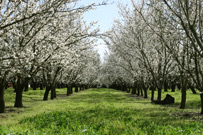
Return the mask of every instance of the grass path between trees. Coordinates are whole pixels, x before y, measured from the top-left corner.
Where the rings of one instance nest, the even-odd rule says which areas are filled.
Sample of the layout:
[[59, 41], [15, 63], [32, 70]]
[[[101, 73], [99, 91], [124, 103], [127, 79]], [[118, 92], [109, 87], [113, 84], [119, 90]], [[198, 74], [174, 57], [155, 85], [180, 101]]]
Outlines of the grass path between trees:
[[42, 134], [53, 135], [59, 134], [64, 135], [134, 135], [138, 134], [168, 135], [182, 135], [191, 134], [198, 135], [203, 134], [203, 122], [202, 124], [203, 117], [198, 114], [199, 109], [193, 109], [179, 110], [178, 105], [164, 106], [151, 104], [149, 99], [144, 99], [140, 97], [132, 96], [131, 94], [110, 89], [90, 89], [65, 97], [66, 89], [57, 89], [58, 98], [54, 100], [42, 101], [43, 91], [38, 90], [34, 91], [31, 90], [23, 94], [24, 108], [13, 108], [14, 93], [12, 89], [7, 90], [5, 96], [7, 108], [6, 109], [7, 113], [3, 114], [0, 114], [0, 135], [42, 135]]

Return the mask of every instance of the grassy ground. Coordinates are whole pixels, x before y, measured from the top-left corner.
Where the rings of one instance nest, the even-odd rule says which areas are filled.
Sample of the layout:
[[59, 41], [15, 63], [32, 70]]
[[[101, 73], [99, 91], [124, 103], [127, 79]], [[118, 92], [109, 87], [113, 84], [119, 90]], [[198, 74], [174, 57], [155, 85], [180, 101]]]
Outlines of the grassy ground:
[[[188, 92], [187, 109], [183, 110], [179, 110], [180, 96], [180, 92], [170, 93], [172, 95], [176, 98], [176, 105], [164, 106], [151, 104], [149, 99], [144, 99], [140, 97], [133, 96], [127, 93], [109, 89], [91, 89], [79, 92], [67, 97], [65, 95], [65, 89], [57, 89], [58, 98], [54, 100], [42, 101], [43, 93], [45, 91], [36, 90], [38, 91], [29, 91], [24, 93], [23, 98], [25, 107], [20, 109], [12, 107], [14, 103], [14, 94], [12, 89], [6, 90], [6, 96], [5, 96], [7, 108], [6, 109], [7, 113], [3, 114], [0, 114], [0, 135], [8, 134], [13, 135], [13, 134], [20, 135], [39, 135], [46, 134], [54, 135], [58, 134], [67, 135], [65, 134], [80, 135], [120, 135], [150, 134], [157, 135], [181, 135], [192, 134], [196, 135], [203, 134], [203, 122], [202, 124], [203, 117], [198, 114], [200, 103], [199, 95], [193, 95], [189, 90]], [[163, 98], [164, 96], [166, 93], [163, 93]]]

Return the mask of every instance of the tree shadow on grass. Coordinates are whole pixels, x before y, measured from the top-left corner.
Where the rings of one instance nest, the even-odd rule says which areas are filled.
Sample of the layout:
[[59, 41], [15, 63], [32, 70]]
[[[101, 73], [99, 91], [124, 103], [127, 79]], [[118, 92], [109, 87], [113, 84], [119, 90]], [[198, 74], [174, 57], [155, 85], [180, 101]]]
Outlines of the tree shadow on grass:
[[5, 109], [5, 114], [12, 113], [19, 113], [23, 112], [22, 109], [23, 108], [28, 108], [26, 107], [18, 108], [11, 106], [6, 106]]

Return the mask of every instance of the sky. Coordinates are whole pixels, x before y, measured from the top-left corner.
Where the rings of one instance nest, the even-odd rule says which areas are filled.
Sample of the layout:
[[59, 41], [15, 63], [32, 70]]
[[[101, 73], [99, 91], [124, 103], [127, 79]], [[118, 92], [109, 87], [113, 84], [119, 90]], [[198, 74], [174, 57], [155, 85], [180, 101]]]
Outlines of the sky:
[[[117, 7], [118, 3], [122, 3], [122, 4], [126, 5], [126, 4], [130, 6], [131, 4], [131, 0], [108, 0], [107, 3], [109, 4], [102, 6], [97, 7], [95, 10], [93, 10], [89, 11], [84, 14], [84, 19], [87, 23], [88, 24], [93, 21], [97, 21], [97, 27], [98, 25], [102, 33], [109, 30], [113, 25], [114, 20], [117, 19], [121, 18], [119, 15], [119, 8]], [[104, 57], [105, 51], [106, 53], [107, 48], [103, 40], [99, 39], [97, 43], [98, 46], [96, 48], [98, 51], [101, 57], [102, 60]], [[80, 6], [84, 5], [84, 6], [89, 4], [96, 3], [102, 3], [103, 0], [81, 0], [79, 3]]]

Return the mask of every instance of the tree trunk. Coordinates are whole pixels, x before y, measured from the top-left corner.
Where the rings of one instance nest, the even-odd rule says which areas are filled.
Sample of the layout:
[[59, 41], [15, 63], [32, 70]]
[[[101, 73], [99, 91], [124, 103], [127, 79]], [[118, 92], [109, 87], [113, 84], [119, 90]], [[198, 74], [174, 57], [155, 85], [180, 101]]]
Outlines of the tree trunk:
[[43, 85], [44, 84], [40, 83], [40, 90], [43, 90]]
[[132, 93], [131, 91], [132, 94], [136, 94], [136, 88], [135, 85], [132, 89]]
[[157, 100], [160, 101], [161, 101], [161, 95], [162, 89], [160, 88], [158, 88], [158, 95]]
[[21, 81], [23, 80], [19, 78], [17, 79], [16, 88], [16, 94], [15, 103], [14, 107], [23, 107], [22, 100], [22, 96], [24, 85], [23, 81]]
[[71, 85], [67, 85], [67, 96], [72, 94], [72, 89]]
[[50, 92], [50, 86], [46, 86], [46, 87], [43, 100], [45, 101], [48, 100], [49, 90]]
[[65, 95], [69, 96], [70, 94], [70, 87], [71, 86], [67, 85], [67, 94]]
[[167, 82], [164, 82], [164, 92], [168, 92], [168, 86]]
[[197, 94], [197, 92], [195, 90], [194, 86], [190, 86], [190, 88], [193, 93], [193, 94]]
[[173, 83], [171, 87], [171, 92], [175, 92], [175, 85]]
[[16, 96], [15, 103], [14, 107], [23, 107], [22, 100], [22, 91], [24, 91], [20, 88], [17, 88], [16, 91]]
[[124, 85], [124, 91], [128, 92], [127, 91], [127, 87], [128, 86]]
[[[185, 109], [186, 101], [186, 93], [187, 87], [186, 83], [187, 85], [187, 81], [185, 77], [186, 76], [181, 75], [181, 83], [182, 85], [180, 87], [181, 91], [181, 102], [180, 109]], [[181, 87], [182, 86], [182, 89]]]
[[75, 92], [78, 92], [78, 86], [76, 84], [75, 88]]
[[37, 83], [36, 82], [32, 82], [32, 86], [33, 90], [36, 90], [37, 88]]
[[177, 87], [180, 91], [181, 87], [181, 84], [179, 83], [177, 83]]
[[138, 90], [137, 95], [140, 96], [140, 88], [136, 89]]
[[5, 111], [5, 106], [4, 93], [4, 85], [2, 84], [0, 84], [0, 113], [4, 113]]
[[200, 114], [203, 114], [203, 93], [201, 91], [200, 93], [201, 105], [201, 110]]
[[81, 87], [82, 92], [84, 89], [83, 84]]
[[151, 91], [151, 101], [155, 100], [154, 99], [154, 87]]
[[16, 92], [16, 83], [14, 82], [12, 82], [14, 90], [15, 94]]
[[183, 86], [181, 92], [181, 102], [180, 109], [185, 109], [186, 101], [186, 88], [187, 87]]
[[148, 98], [147, 92], [147, 88], [144, 88], [144, 98]]
[[5, 84], [5, 88], [4, 86], [5, 90], [9, 88], [9, 85], [7, 81]]
[[52, 86], [51, 91], [51, 99], [54, 99], [56, 97], [56, 93], [55, 90], [56, 92], [55, 86]]
[[56, 88], [54, 88], [54, 98], [56, 98]]
[[70, 94], [73, 94], [73, 88], [71, 84], [70, 87]]
[[140, 89], [141, 95], [143, 98], [143, 89], [142, 88]]
[[28, 83], [25, 83], [24, 90], [25, 92], [28, 91]]

